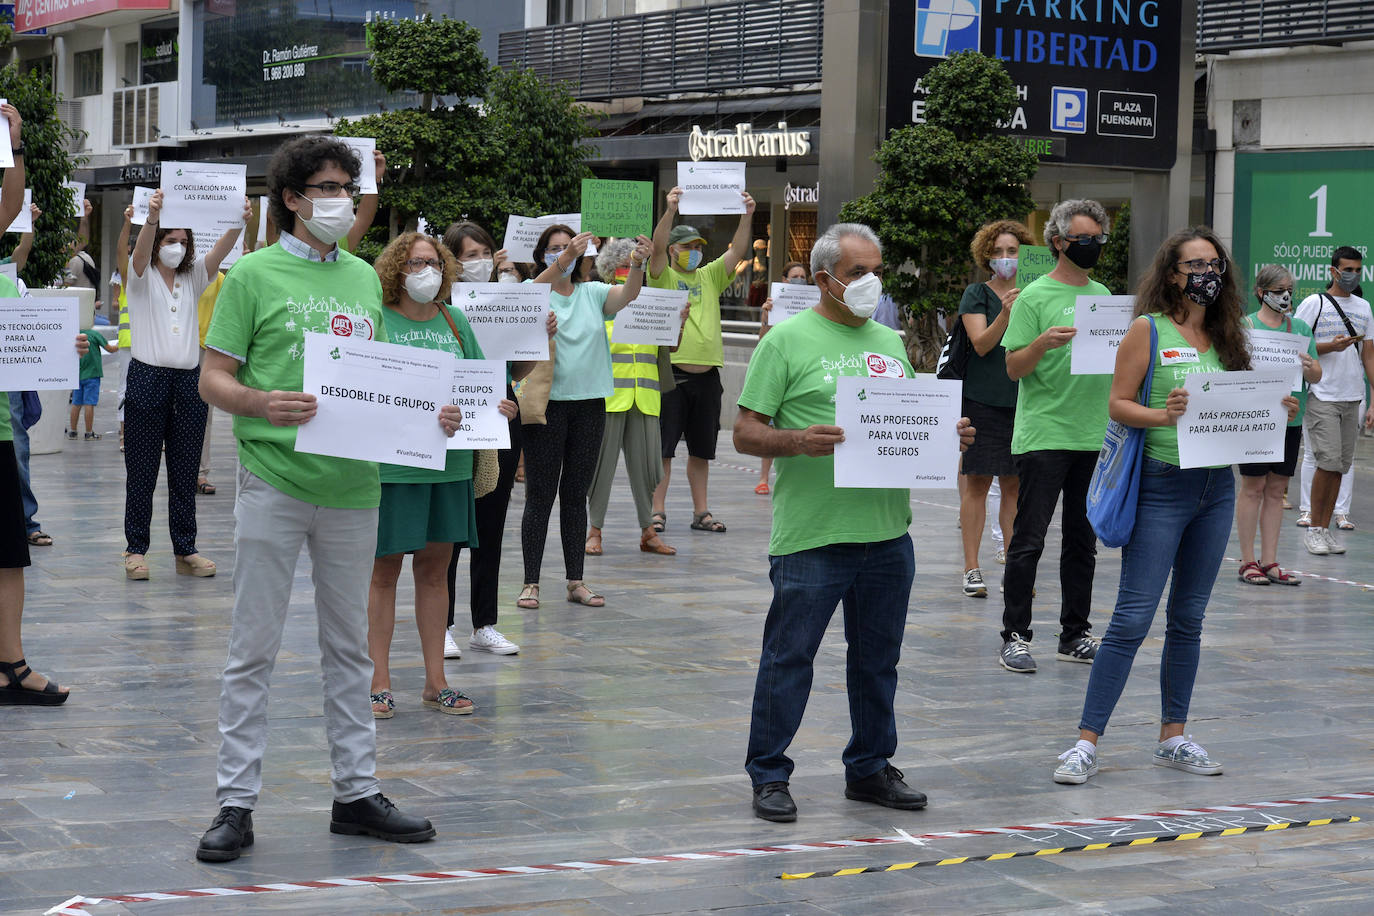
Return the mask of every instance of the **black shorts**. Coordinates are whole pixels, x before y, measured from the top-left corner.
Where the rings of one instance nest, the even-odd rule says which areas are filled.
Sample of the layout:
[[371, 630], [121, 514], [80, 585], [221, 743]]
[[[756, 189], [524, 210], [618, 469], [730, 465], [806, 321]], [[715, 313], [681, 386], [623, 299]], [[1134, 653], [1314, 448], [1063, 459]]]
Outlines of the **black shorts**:
[[25, 568], [31, 564], [19, 474], [13, 441], [0, 441], [0, 568]]
[[1252, 464], [1239, 464], [1240, 476], [1249, 477], [1262, 477], [1272, 473], [1276, 475], [1289, 478], [1293, 477], [1301, 450], [1302, 426], [1287, 426], [1285, 436], [1284, 459], [1280, 462]]
[[702, 373], [688, 373], [673, 367], [675, 388], [662, 396], [660, 417], [662, 440], [662, 458], [669, 459], [674, 458], [677, 442], [686, 436], [688, 456], [708, 460], [715, 459], [723, 390], [718, 367]]

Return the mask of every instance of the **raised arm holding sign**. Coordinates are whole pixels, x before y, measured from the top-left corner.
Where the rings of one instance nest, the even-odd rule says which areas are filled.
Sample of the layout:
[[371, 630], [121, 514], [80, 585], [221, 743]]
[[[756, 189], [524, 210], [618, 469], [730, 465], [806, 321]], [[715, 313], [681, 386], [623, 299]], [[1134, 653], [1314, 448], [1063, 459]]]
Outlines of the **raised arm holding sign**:
[[747, 212], [743, 194], [746, 189], [746, 164], [742, 162], [679, 162], [677, 186], [683, 190], [677, 210], [683, 215], [740, 214]]

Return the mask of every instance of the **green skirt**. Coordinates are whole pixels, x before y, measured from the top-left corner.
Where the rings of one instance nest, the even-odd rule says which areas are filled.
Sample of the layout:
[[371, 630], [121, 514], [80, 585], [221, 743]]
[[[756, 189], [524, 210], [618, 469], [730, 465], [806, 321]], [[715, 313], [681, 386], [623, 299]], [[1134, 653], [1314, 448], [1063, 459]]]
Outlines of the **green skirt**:
[[469, 479], [454, 482], [434, 483], [382, 483], [378, 527], [377, 557], [414, 552], [422, 549], [429, 543], [449, 543], [472, 547], [477, 546], [474, 490]]

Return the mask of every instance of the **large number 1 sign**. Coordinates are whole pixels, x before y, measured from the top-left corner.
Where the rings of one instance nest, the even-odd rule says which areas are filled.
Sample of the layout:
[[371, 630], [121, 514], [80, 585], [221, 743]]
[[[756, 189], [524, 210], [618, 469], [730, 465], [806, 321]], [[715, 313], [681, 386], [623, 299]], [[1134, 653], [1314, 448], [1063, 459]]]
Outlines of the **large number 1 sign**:
[[1331, 255], [1336, 246], [1351, 245], [1366, 255], [1363, 281], [1366, 297], [1374, 293], [1374, 263], [1367, 255], [1374, 242], [1374, 151], [1337, 151], [1333, 152], [1236, 154], [1234, 202], [1234, 256], [1243, 274], [1243, 287], [1249, 306], [1253, 308], [1253, 277], [1266, 264], [1282, 264], [1295, 275], [1295, 303], [1326, 286]]

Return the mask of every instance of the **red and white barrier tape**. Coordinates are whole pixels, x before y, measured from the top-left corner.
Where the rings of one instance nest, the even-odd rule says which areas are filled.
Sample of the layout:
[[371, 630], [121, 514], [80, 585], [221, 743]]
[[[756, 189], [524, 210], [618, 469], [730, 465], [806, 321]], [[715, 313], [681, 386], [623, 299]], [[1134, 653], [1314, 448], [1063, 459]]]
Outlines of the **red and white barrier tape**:
[[915, 840], [959, 838], [1022, 833], [1066, 827], [1082, 827], [1172, 817], [1183, 817], [1359, 800], [1374, 800], [1374, 792], [1355, 792], [1312, 797], [1160, 811], [1086, 819], [996, 827], [973, 828], [917, 835], [839, 840], [673, 854], [600, 859], [527, 866], [511, 866], [323, 879], [319, 880], [106, 895], [102, 897], [75, 896], [46, 911], [44, 916], [90, 916], [89, 907], [108, 902], [137, 903], [395, 884], [466, 880], [570, 872], [583, 872], [615, 867], [766, 856], [804, 851], [902, 844]]

